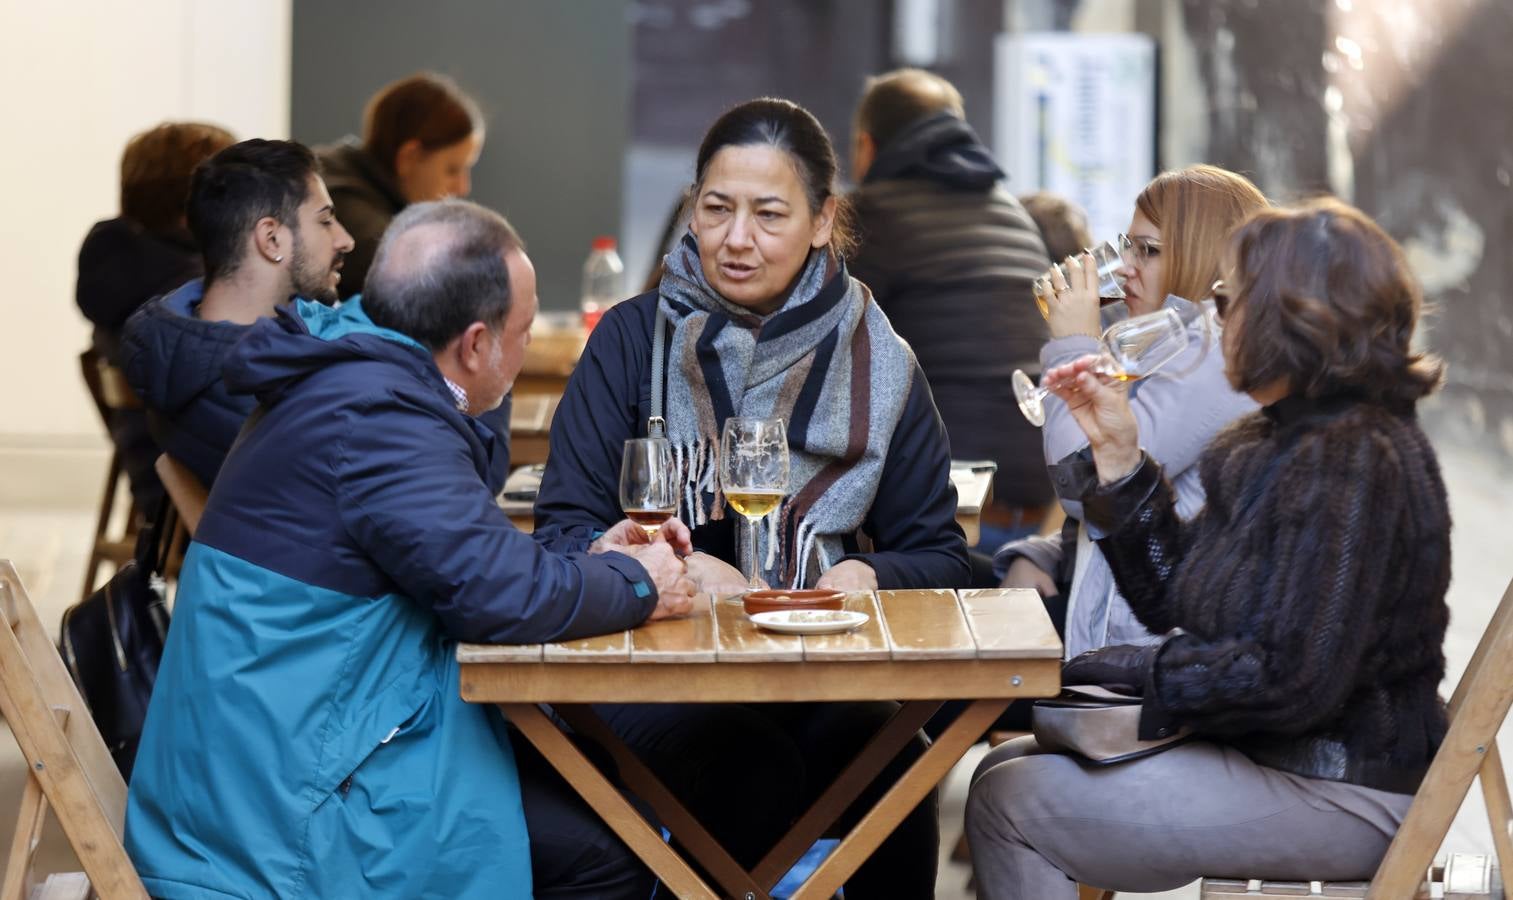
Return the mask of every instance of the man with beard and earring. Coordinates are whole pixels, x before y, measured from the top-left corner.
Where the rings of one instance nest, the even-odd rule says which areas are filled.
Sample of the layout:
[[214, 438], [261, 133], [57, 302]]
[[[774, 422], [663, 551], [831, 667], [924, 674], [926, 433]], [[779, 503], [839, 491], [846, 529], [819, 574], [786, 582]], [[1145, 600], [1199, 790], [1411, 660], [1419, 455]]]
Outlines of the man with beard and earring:
[[235, 144], [204, 161], [194, 172], [187, 209], [187, 224], [203, 255], [205, 276], [146, 304], [129, 319], [123, 333], [121, 361], [128, 380], [147, 406], [150, 428], [163, 451], [185, 465], [208, 487], [257, 400], [250, 395], [232, 395], [222, 382], [222, 361], [257, 320], [273, 316], [275, 308], [297, 298], [336, 303], [344, 255], [353, 249], [353, 240], [338, 220], [312, 151], [297, 142], [254, 139]]

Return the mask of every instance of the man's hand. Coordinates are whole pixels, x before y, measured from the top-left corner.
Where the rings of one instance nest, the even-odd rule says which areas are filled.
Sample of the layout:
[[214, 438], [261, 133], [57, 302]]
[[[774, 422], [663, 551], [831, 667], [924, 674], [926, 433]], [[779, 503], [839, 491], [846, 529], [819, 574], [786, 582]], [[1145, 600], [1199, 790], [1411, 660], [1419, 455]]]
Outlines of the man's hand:
[[699, 587], [687, 576], [687, 566], [674, 552], [670, 544], [662, 541], [647, 543], [643, 541], [639, 545], [608, 547], [637, 561], [646, 571], [658, 593], [658, 602], [648, 619], [653, 620], [689, 614]]
[[[718, 558], [704, 552], [696, 552], [685, 559], [689, 575], [703, 592], [715, 595], [741, 593], [747, 590], [749, 586], [747, 578], [735, 567]], [[767, 587], [767, 583], [761, 582], [762, 587]]]
[[849, 559], [837, 563], [824, 573], [816, 583], [815, 588], [845, 591], [874, 591], [879, 589], [875, 570], [869, 565], [859, 560]]
[[1057, 595], [1059, 590], [1051, 576], [1033, 563], [1026, 557], [1020, 556], [1011, 563], [1001, 584], [1002, 588], [1032, 588], [1038, 591], [1042, 598]]
[[618, 522], [591, 544], [588, 553], [601, 553], [610, 550], [622, 550], [627, 547], [648, 545], [657, 542], [669, 544], [678, 556], [685, 556], [693, 552], [690, 529], [677, 518], [672, 518], [663, 524], [654, 538], [648, 537], [642, 527], [629, 519]]

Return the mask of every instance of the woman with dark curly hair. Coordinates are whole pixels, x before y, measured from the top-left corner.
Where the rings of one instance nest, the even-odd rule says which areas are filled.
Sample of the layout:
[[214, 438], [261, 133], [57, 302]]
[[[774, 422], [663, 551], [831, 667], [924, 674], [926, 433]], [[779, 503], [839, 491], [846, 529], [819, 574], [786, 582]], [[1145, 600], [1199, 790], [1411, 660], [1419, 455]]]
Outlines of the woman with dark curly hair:
[[1422, 300], [1398, 246], [1368, 217], [1335, 199], [1257, 213], [1236, 231], [1216, 294], [1227, 378], [1265, 407], [1220, 432], [1199, 462], [1208, 505], [1191, 522], [1180, 521], [1161, 467], [1144, 452], [1126, 393], [1092, 373], [1092, 357], [1051, 369], [1044, 380], [1064, 400], [1090, 441], [1099, 482], [1084, 495], [1085, 515], [1125, 597], [1159, 644], [1115, 645], [1080, 654], [1065, 666], [1064, 684], [1129, 685], [1142, 694], [1141, 737], [1157, 737], [1187, 725], [1197, 739], [1141, 759], [1099, 768], [1039, 749], [1029, 737], [990, 752], [974, 777], [966, 818], [981, 897], [1075, 899], [1077, 881], [1134, 893], [1170, 890], [1203, 875], [1340, 880], [1367, 879], [1379, 863], [1447, 728], [1437, 688], [1443, 677], [1450, 518], [1436, 457], [1415, 416], [1415, 403], [1438, 386], [1441, 366], [1411, 348]]

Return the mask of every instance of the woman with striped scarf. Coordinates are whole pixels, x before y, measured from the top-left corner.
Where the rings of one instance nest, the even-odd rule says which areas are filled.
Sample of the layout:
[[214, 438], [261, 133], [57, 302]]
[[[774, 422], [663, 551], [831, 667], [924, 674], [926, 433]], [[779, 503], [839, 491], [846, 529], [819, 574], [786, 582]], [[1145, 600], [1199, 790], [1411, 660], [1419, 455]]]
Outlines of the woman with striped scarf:
[[[623, 440], [647, 434], [651, 395], [653, 330], [663, 322], [666, 429], [685, 475], [679, 515], [694, 531], [689, 571], [708, 592], [744, 591], [743, 569], [755, 564], [767, 584], [861, 589], [967, 586], [970, 575], [964, 538], [957, 524], [946, 434], [919, 366], [862, 284], [846, 274], [846, 210], [835, 186], [836, 158], [825, 132], [811, 114], [786, 100], [760, 99], [733, 108], [714, 124], [699, 150], [688, 233], [666, 258], [659, 289], [613, 307], [596, 327], [553, 420], [549, 463], [536, 504], [538, 536], [562, 550], [580, 549], [621, 517], [616, 490]], [[600, 710], [606, 719], [743, 863], [752, 865], [891, 715], [896, 704], [656, 705]], [[784, 418], [792, 468], [787, 499], [758, 529], [757, 559], [742, 558], [746, 525], [727, 508], [719, 492], [715, 461], [723, 422], [732, 415]], [[937, 826], [932, 794], [845, 887], [848, 898], [933, 896]], [[924, 749], [922, 738], [872, 790], [879, 793]]]

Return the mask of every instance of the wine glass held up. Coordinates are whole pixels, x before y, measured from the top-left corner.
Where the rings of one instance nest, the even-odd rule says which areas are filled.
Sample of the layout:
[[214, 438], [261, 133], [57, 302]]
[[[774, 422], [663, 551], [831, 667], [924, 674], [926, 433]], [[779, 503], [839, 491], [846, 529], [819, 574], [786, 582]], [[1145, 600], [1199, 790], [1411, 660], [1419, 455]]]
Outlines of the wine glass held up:
[[655, 536], [662, 525], [676, 513], [678, 495], [676, 469], [670, 444], [666, 438], [635, 438], [624, 442], [619, 489], [621, 506], [627, 517], [643, 528], [649, 538]]
[[[1189, 337], [1187, 325], [1175, 309], [1167, 307], [1152, 313], [1123, 320], [1110, 327], [1101, 337], [1099, 358], [1091, 371], [1111, 381], [1130, 382], [1149, 376], [1181, 354], [1188, 347]], [[1046, 424], [1044, 400], [1049, 391], [1044, 387], [1037, 387], [1023, 370], [1016, 370], [1012, 377], [1012, 384], [1022, 412], [1029, 421], [1038, 427]]]
[[763, 517], [777, 509], [788, 489], [789, 459], [785, 422], [780, 418], [729, 417], [723, 426], [719, 462], [719, 476], [722, 490], [731, 507], [747, 519], [749, 572], [748, 586], [753, 590], [761, 587], [760, 573], [762, 568], [759, 549], [758, 524]]
[[[1119, 234], [1113, 239], [1102, 242], [1083, 252], [1092, 257], [1096, 265], [1098, 278], [1097, 286], [1100, 306], [1105, 306], [1125, 298], [1123, 278], [1118, 272], [1124, 265], [1131, 243], [1127, 235]], [[1032, 283], [1032, 295], [1043, 318], [1050, 320], [1050, 300], [1054, 294], [1054, 284], [1056, 280], [1049, 269]], [[1068, 283], [1068, 273], [1064, 265], [1058, 263], [1052, 267], [1060, 275], [1059, 282], [1064, 285]]]

